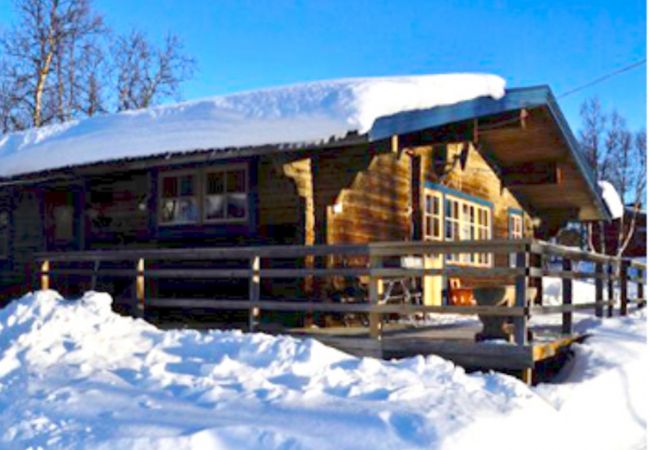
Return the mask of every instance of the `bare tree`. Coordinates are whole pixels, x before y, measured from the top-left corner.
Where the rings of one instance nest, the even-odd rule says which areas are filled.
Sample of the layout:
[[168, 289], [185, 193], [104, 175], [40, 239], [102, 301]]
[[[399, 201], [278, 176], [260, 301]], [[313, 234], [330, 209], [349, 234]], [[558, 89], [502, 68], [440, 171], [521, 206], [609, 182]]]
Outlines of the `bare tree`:
[[76, 70], [75, 57], [79, 49], [104, 30], [102, 18], [91, 10], [89, 0], [15, 0], [15, 6], [19, 22], [0, 38], [0, 47], [7, 60], [2, 78], [10, 81], [20, 105], [15, 106], [29, 112], [30, 121], [28, 125], [38, 127], [53, 120], [68, 120], [74, 112], [75, 93], [69, 89], [76, 84], [69, 82]]
[[[592, 98], [583, 104], [581, 110], [583, 125], [580, 135], [582, 147], [587, 160], [598, 179], [610, 181], [621, 197], [624, 203], [633, 207], [624, 209], [623, 216], [616, 221], [618, 228], [615, 252], [618, 257], [623, 255], [633, 236], [639, 212], [642, 206], [646, 187], [646, 134], [645, 130], [634, 133], [629, 130], [624, 118], [615, 111], [610, 114], [604, 114], [597, 98]], [[605, 229], [603, 221], [587, 224], [589, 250], [605, 252]], [[599, 233], [594, 233], [594, 227], [598, 227]]]
[[175, 34], [168, 34], [161, 48], [157, 48], [149, 42], [142, 32], [134, 30], [129, 34], [118, 38], [113, 49], [113, 58], [117, 73], [116, 79], [119, 111], [132, 109], [145, 108], [159, 102], [168, 97], [177, 98], [179, 93], [180, 84], [190, 78], [193, 74], [195, 63], [192, 58], [184, 54], [182, 42]]

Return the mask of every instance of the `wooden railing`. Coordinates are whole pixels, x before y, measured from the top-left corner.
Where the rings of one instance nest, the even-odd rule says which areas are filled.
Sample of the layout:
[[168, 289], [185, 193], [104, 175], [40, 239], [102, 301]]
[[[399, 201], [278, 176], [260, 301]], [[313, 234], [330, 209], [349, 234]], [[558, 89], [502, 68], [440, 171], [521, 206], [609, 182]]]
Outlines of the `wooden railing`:
[[[474, 314], [511, 317], [514, 325], [514, 343], [527, 346], [529, 337], [529, 320], [532, 315], [547, 314], [562, 314], [562, 333], [571, 334], [573, 313], [580, 310], [592, 310], [596, 316], [611, 315], [618, 306], [621, 315], [627, 314], [630, 303], [642, 307], [646, 302], [644, 292], [646, 265], [636, 262], [578, 250], [531, 239], [445, 242], [388, 242], [353, 245], [278, 246], [94, 251], [37, 254], [42, 289], [54, 287], [54, 277], [67, 276], [86, 277], [92, 290], [96, 287], [98, 278], [103, 276], [126, 277], [133, 279], [133, 293], [141, 308], [154, 307], [176, 307], [248, 311], [250, 331], [256, 329], [261, 311], [291, 311], [305, 314], [317, 311], [333, 313], [359, 313], [368, 315], [369, 333], [372, 338], [381, 340], [383, 317], [388, 314], [410, 315], [415, 313]], [[448, 277], [492, 277], [496, 280], [506, 277], [514, 281], [516, 296], [513, 306], [472, 306], [405, 304], [384, 304], [380, 302], [381, 280], [395, 278], [419, 278], [442, 275]], [[326, 299], [304, 298], [275, 300], [261, 297], [261, 279], [286, 278], [305, 279], [309, 277], [321, 279], [331, 277], [364, 278], [367, 282], [367, 298], [361, 303], [332, 303]], [[147, 284], [162, 279], [248, 279], [247, 299], [217, 298], [208, 299], [188, 298], [161, 298], [150, 294]], [[448, 265], [438, 268], [387, 267], [386, 261], [397, 257], [466, 254], [479, 253], [498, 255], [516, 255], [516, 267], [475, 267]], [[542, 289], [542, 277], [557, 277], [562, 279], [562, 305], [530, 304], [527, 289], [532, 284]], [[572, 280], [594, 279], [595, 302], [575, 302]], [[198, 261], [217, 262], [229, 260], [241, 262], [237, 267], [160, 268], [159, 263]], [[308, 267], [307, 259], [324, 261], [327, 257], [362, 259], [365, 263], [351, 267], [343, 267], [324, 264], [320, 267]], [[303, 262], [296, 267], [272, 268], [267, 262], [294, 257]], [[636, 296], [630, 299], [628, 286], [632, 282], [636, 287]], [[594, 270], [579, 270], [580, 262], [588, 263]], [[120, 263], [122, 267], [104, 268], [106, 262]], [[538, 299], [545, 298], [540, 291]], [[615, 300], [616, 287], [619, 293]]]

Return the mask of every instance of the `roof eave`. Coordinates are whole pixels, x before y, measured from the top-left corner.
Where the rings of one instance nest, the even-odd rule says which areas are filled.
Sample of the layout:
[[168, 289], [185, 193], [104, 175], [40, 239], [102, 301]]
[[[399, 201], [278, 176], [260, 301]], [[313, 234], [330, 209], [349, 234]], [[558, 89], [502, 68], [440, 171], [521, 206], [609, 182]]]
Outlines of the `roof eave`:
[[419, 110], [409, 111], [378, 118], [369, 133], [370, 141], [376, 141], [386, 139], [392, 136], [415, 132], [426, 129], [439, 127], [450, 123], [459, 122], [519, 109], [546, 106], [557, 124], [567, 147], [575, 161], [578, 168], [593, 194], [597, 208], [605, 220], [611, 220], [611, 214], [603, 200], [596, 182], [580, 150], [580, 146], [572, 132], [549, 86], [542, 85], [531, 87], [508, 89], [503, 97], [496, 99], [489, 97], [483, 97], [455, 104]]

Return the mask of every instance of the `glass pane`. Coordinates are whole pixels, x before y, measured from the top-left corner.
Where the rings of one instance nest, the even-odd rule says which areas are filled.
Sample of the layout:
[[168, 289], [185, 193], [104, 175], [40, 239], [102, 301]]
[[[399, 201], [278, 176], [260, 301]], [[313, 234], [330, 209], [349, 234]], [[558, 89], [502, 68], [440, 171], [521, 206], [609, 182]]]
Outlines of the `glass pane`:
[[440, 199], [437, 197], [433, 197], [433, 212], [435, 215], [439, 215], [440, 213]]
[[426, 237], [430, 237], [433, 235], [432, 222], [433, 222], [429, 216], [425, 221], [426, 226], [425, 227], [425, 235]]
[[172, 222], [174, 220], [175, 200], [164, 200], [161, 206], [161, 221], [165, 223]]
[[226, 171], [227, 183], [227, 192], [231, 193], [236, 192], [242, 193], [246, 191], [246, 187], [245, 172], [244, 170]]
[[246, 216], [247, 198], [246, 194], [232, 194], [227, 197], [227, 216], [230, 218], [243, 218]]
[[67, 241], [73, 239], [73, 208], [70, 206], [58, 206], [53, 209], [54, 227], [54, 236], [55, 240], [59, 241], [63, 240]]
[[424, 198], [426, 199], [425, 204], [425, 211], [430, 214], [433, 212], [433, 204], [434, 198], [431, 196], [428, 195]]
[[163, 198], [172, 198], [178, 196], [178, 182], [177, 184], [178, 179], [175, 177], [163, 177]]
[[212, 195], [214, 196], [207, 197], [205, 203], [205, 209], [206, 219], [209, 220], [221, 219], [225, 218], [225, 195]]
[[209, 195], [216, 194], [220, 194], [224, 192], [224, 172], [215, 172], [213, 173], [209, 173], [207, 177], [207, 194]]
[[179, 221], [186, 222], [194, 222], [198, 220], [199, 215], [198, 210], [198, 206], [195, 198], [189, 198], [187, 199], [180, 199], [177, 204], [178, 204], [178, 209], [177, 216]]
[[186, 199], [172, 199], [164, 201], [162, 205], [161, 216], [162, 222], [167, 223], [177, 223], [196, 222], [198, 219], [198, 209], [196, 201], [194, 198], [188, 198]]
[[433, 221], [433, 236], [437, 238], [441, 238], [440, 221], [436, 219], [436, 220]]
[[194, 193], [194, 175], [186, 175], [181, 177], [180, 178], [180, 196], [192, 196]]

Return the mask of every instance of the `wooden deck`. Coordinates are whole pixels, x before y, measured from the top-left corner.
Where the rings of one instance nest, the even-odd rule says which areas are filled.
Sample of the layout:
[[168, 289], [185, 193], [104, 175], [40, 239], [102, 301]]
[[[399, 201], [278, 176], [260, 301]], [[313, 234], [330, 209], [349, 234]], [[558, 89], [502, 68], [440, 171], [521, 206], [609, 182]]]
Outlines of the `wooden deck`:
[[286, 331], [291, 335], [303, 337], [311, 337], [323, 343], [357, 356], [370, 356], [388, 359], [410, 357], [418, 355], [438, 355], [470, 370], [508, 370], [521, 371], [534, 368], [537, 362], [553, 358], [569, 350], [572, 343], [583, 340], [586, 336], [582, 334], [563, 335], [553, 327], [529, 327], [535, 338], [530, 344], [522, 346], [502, 341], [492, 341], [476, 342], [474, 337], [482, 328], [480, 322], [468, 322], [419, 326], [415, 327], [404, 324], [387, 324], [380, 340], [372, 338], [366, 327], [295, 328]]
[[[102, 276], [124, 277], [130, 284], [133, 309], [146, 316], [146, 312], [179, 310], [184, 314], [200, 310], [210, 318], [229, 317], [220, 327], [232, 327], [234, 319], [247, 331], [262, 331], [312, 337], [351, 354], [387, 358], [398, 358], [419, 355], [439, 355], [469, 369], [488, 369], [518, 372], [526, 382], [531, 382], [535, 366], [567, 352], [571, 344], [585, 337], [573, 331], [573, 313], [589, 311], [597, 317], [627, 314], [629, 306], [645, 307], [645, 264], [560, 246], [532, 239], [442, 242], [420, 241], [338, 245], [163, 249], [53, 253], [37, 255], [42, 288], [47, 289], [62, 277], [74, 277], [77, 285], [84, 276], [92, 290]], [[513, 305], [429, 305], [416, 302], [389, 303], [381, 297], [380, 286], [384, 279], [420, 279], [421, 285], [428, 276], [455, 277], [481, 276], [498, 280], [506, 276], [514, 279], [515, 297]], [[307, 279], [324, 281], [333, 277], [366, 280], [367, 295], [350, 303], [338, 302], [314, 292], [298, 298], [265, 296], [261, 289], [263, 279]], [[438, 268], [393, 267], [389, 261], [405, 256], [446, 255], [464, 253], [488, 253], [494, 255], [516, 255], [516, 266], [473, 267], [449, 265]], [[188, 280], [193, 278], [239, 280], [247, 292], [237, 298], [211, 291], [198, 293], [214, 297], [184, 298], [181, 294], [173, 298], [157, 296], [155, 286], [161, 279]], [[366, 319], [364, 326], [313, 328], [283, 328], [277, 317], [288, 315], [301, 318], [301, 323], [309, 323], [317, 313], [325, 324], [325, 318], [348, 315]], [[499, 341], [475, 342], [474, 336], [483, 326], [474, 318], [478, 315], [507, 318], [512, 325], [512, 342]], [[542, 277], [560, 278], [562, 304], [544, 305]], [[572, 280], [593, 280], [595, 302], [575, 304]], [[466, 320], [451, 319], [413, 326], [409, 318], [431, 315], [462, 315]], [[288, 258], [306, 262], [293, 267], [275, 268], [271, 263], [275, 260]], [[536, 316], [555, 315], [557, 326], [539, 326], [534, 323]], [[538, 286], [539, 302], [535, 303], [528, 297], [528, 287], [534, 282]], [[220, 267], [218, 262], [240, 260], [239, 266]], [[632, 299], [628, 294], [628, 285], [636, 285], [636, 296]], [[351, 256], [357, 265], [343, 264]], [[588, 262], [592, 269], [585, 269], [580, 263]], [[331, 257], [339, 263], [324, 264]], [[210, 267], [197, 263], [210, 262]]]

